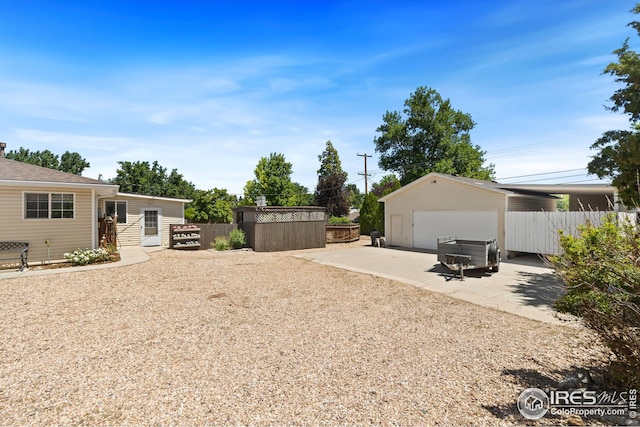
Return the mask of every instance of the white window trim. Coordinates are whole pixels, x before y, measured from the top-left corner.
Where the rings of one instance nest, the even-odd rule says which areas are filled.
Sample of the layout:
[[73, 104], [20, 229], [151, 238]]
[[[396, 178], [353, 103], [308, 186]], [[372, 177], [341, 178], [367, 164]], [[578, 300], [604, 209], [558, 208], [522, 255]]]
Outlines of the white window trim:
[[[36, 221], [40, 220], [71, 221], [75, 220], [77, 215], [76, 208], [77, 205], [76, 200], [76, 193], [68, 192], [50, 191], [52, 192], [38, 191], [22, 191], [22, 219], [30, 221], [34, 220]], [[26, 218], [26, 194], [48, 194], [47, 218]], [[73, 218], [51, 218], [52, 210], [52, 194], [73, 195]]]

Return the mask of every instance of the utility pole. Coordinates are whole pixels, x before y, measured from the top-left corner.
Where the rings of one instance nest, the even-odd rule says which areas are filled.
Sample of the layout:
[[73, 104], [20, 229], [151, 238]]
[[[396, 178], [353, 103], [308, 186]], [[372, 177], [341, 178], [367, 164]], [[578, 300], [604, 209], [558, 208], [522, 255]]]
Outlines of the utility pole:
[[371, 158], [372, 156], [373, 155], [361, 154], [358, 153], [357, 156], [364, 157], [364, 173], [358, 173], [358, 175], [364, 175], [365, 181], [365, 195], [368, 194], [368, 182], [367, 177], [372, 175], [367, 172], [367, 158]]

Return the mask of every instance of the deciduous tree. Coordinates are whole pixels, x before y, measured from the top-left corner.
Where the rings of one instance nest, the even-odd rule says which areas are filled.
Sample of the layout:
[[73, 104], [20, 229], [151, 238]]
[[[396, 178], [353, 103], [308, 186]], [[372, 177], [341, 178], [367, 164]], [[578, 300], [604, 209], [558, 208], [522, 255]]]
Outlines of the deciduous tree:
[[196, 190], [193, 197], [193, 200], [185, 211], [185, 216], [192, 221], [198, 223], [231, 223], [233, 220], [233, 210], [238, 204], [237, 196], [228, 194], [226, 189], [213, 188], [207, 191], [201, 190]]
[[475, 124], [469, 114], [453, 109], [448, 99], [444, 99], [433, 89], [419, 86], [404, 103], [405, 107], [402, 112], [386, 112], [383, 117], [383, 123], [375, 130], [381, 134], [374, 139], [376, 152], [380, 153], [379, 166], [384, 170], [398, 173], [402, 186], [431, 172], [437, 172], [480, 179], [491, 179], [494, 174], [493, 165], [484, 166], [484, 152], [476, 145], [471, 145], [470, 132]]
[[9, 151], [6, 155], [7, 158], [18, 161], [65, 172], [80, 175], [86, 168], [90, 166], [89, 162], [85, 159], [81, 157], [79, 153], [66, 151], [61, 158], [49, 150], [37, 151], [32, 151], [21, 147], [16, 151]]
[[269, 157], [262, 157], [259, 161], [254, 171], [255, 178], [247, 182], [244, 188], [244, 195], [243, 204], [255, 204], [258, 197], [264, 195], [269, 206], [296, 206], [300, 202], [296, 192], [297, 188], [290, 178], [293, 171], [291, 163], [287, 162], [283, 154], [275, 153], [271, 153]]
[[195, 186], [191, 183], [184, 180], [183, 176], [177, 172], [177, 169], [173, 169], [170, 175], [167, 175], [167, 170], [155, 160], [152, 165], [145, 161], [138, 161], [134, 162], [126, 161], [118, 161], [119, 167], [116, 172], [117, 176], [109, 181], [120, 186], [120, 191], [131, 193], [165, 197], [184, 198], [192, 198], [195, 191]]

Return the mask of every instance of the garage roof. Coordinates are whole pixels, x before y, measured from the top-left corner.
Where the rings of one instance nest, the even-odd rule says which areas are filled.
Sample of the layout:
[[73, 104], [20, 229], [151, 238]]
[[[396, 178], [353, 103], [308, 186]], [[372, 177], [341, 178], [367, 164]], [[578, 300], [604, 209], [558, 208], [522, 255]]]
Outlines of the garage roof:
[[383, 202], [401, 193], [407, 189], [427, 181], [441, 179], [445, 179], [503, 194], [509, 196], [528, 195], [542, 197], [551, 197], [552, 194], [615, 194], [616, 188], [606, 184], [528, 184], [524, 183], [520, 184], [502, 184], [497, 182], [457, 176], [432, 172], [379, 199]]

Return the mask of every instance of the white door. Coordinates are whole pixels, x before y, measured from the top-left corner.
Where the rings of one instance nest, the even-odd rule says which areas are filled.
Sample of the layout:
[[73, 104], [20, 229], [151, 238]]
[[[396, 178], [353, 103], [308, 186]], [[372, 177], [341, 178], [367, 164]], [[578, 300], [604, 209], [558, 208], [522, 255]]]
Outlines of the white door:
[[455, 236], [461, 239], [482, 240], [494, 238], [498, 238], [498, 215], [496, 210], [488, 210], [486, 211], [419, 211], [413, 212], [413, 247], [433, 250], [437, 250], [437, 238], [445, 236]]
[[162, 217], [160, 208], [141, 208], [141, 246], [160, 246], [162, 241], [161, 234], [161, 229]]

